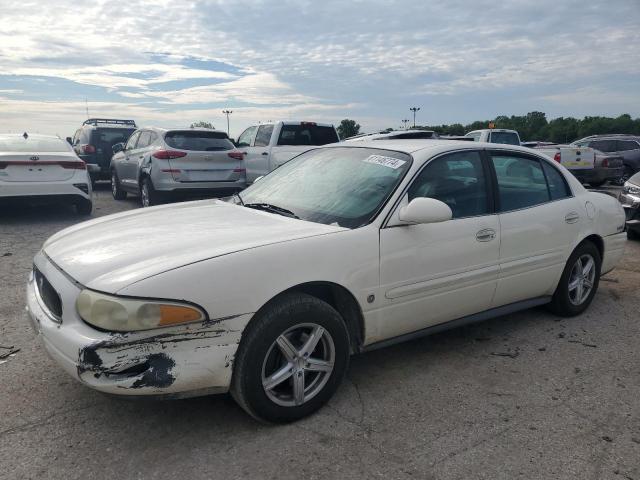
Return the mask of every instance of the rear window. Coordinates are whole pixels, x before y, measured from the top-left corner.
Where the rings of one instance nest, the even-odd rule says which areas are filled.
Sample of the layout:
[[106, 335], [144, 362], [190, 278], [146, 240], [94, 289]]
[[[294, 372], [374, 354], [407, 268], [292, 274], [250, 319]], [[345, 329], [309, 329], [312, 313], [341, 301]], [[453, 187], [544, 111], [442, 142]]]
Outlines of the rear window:
[[30, 137], [25, 139], [23, 136], [0, 136], [0, 151], [17, 152], [69, 152], [71, 149], [68, 143], [62, 139], [56, 138]]
[[168, 146], [182, 150], [201, 151], [215, 151], [230, 150], [235, 148], [233, 144], [224, 132], [194, 131], [186, 130], [188, 131], [170, 131], [165, 134], [165, 141]]
[[278, 145], [290, 145], [294, 146], [307, 145], [319, 146], [338, 142], [339, 140], [336, 132], [333, 127], [313, 125], [314, 124], [302, 124], [298, 125], [283, 125], [278, 141]]
[[115, 144], [120, 143], [126, 143], [128, 139], [135, 130], [136, 129], [125, 129], [121, 128], [115, 129], [100, 128], [93, 131], [91, 144], [98, 145], [101, 144], [110, 147]]
[[490, 137], [490, 143], [502, 144], [515, 145], [521, 145], [519, 140], [518, 135], [512, 132], [491, 132]]

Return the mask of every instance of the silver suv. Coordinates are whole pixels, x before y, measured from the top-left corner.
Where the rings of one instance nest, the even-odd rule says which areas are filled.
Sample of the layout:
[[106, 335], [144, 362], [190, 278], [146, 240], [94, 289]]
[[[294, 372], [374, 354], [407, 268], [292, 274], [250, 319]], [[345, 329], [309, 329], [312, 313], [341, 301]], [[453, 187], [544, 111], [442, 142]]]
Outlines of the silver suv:
[[200, 196], [204, 195], [225, 196], [238, 192], [246, 187], [246, 171], [242, 152], [237, 150], [224, 132], [201, 128], [179, 129], [152, 128], [137, 129], [125, 143], [114, 144], [110, 166], [112, 193], [115, 200], [123, 200], [129, 193], [140, 196], [143, 207], [151, 206], [179, 196]]

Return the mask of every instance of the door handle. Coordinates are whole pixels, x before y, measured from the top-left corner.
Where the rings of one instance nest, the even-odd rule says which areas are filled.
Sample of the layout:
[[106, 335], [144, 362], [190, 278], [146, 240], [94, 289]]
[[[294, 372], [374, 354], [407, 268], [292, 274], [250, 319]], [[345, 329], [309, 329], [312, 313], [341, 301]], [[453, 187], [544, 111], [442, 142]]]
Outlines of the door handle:
[[492, 240], [495, 238], [496, 234], [495, 230], [491, 229], [492, 228], [489, 228], [481, 230], [476, 234], [476, 240], [480, 242], [487, 242]]
[[565, 217], [565, 222], [569, 224], [571, 224], [576, 223], [579, 219], [580, 218], [578, 213], [576, 212], [569, 212]]
[[261, 156], [262, 155], [264, 156], [268, 155], [268, 152], [262, 152]]

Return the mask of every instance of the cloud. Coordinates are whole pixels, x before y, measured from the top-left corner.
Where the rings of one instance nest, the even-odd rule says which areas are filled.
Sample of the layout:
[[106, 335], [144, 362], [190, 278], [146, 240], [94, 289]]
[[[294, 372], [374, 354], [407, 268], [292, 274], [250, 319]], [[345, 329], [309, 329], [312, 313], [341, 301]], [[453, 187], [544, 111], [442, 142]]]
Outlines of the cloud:
[[[406, 0], [335, 1], [287, 0], [272, 2], [249, 0], [94, 0], [80, 8], [75, 0], [23, 0], [18, 8], [2, 7], [3, 27], [0, 32], [0, 94], [25, 104], [38, 123], [37, 110], [49, 118], [58, 111], [63, 117], [82, 91], [91, 105], [119, 116], [137, 115], [152, 122], [179, 121], [233, 107], [237, 124], [283, 115], [325, 116], [336, 122], [349, 115], [369, 130], [398, 124], [410, 105], [422, 105], [421, 122], [468, 121], [498, 113], [513, 114], [541, 108], [567, 115], [599, 109], [603, 112], [640, 114], [640, 8], [636, 0], [557, 1], [516, 1], [499, 4], [487, 1], [456, 0], [429, 3]], [[35, 81], [66, 80], [71, 86], [53, 83], [50, 91], [37, 86]], [[33, 99], [51, 100], [55, 93], [58, 101], [29, 104]], [[3, 104], [5, 111], [16, 106]]]

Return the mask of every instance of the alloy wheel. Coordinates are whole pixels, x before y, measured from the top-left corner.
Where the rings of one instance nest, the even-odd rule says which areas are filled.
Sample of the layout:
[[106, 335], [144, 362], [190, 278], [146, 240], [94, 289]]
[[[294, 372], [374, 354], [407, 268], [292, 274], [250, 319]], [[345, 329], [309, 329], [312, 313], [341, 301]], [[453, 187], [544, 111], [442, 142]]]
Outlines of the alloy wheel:
[[584, 303], [589, 296], [594, 286], [596, 270], [595, 265], [595, 261], [590, 254], [584, 254], [579, 257], [573, 267], [569, 276], [569, 283], [568, 287], [569, 299], [572, 304], [578, 306]]
[[293, 326], [277, 337], [268, 350], [263, 362], [262, 371], [262, 386], [268, 398], [278, 405], [289, 407], [302, 405], [310, 400], [322, 390], [331, 376], [334, 368], [335, 358], [335, 347], [333, 339], [327, 330], [321, 326], [313, 323], [306, 323]]

